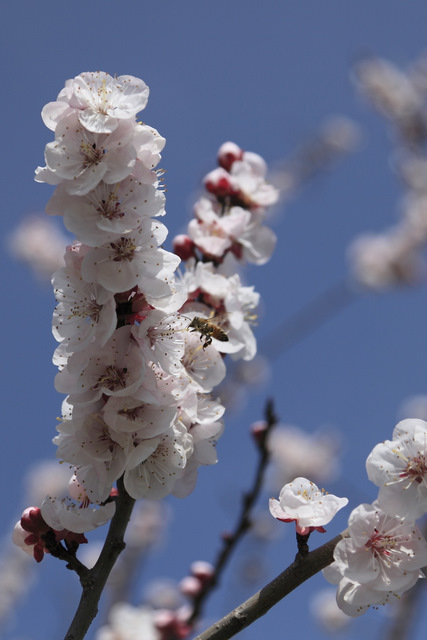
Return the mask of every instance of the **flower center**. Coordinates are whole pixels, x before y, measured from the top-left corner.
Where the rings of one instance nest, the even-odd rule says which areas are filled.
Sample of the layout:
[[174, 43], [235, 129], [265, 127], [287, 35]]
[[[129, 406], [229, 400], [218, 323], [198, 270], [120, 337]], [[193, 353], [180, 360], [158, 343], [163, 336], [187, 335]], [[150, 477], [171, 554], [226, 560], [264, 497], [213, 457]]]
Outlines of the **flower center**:
[[420, 455], [419, 456], [408, 459], [408, 463], [406, 468], [404, 472], [400, 474], [400, 477], [405, 477], [409, 478], [412, 482], [420, 483], [424, 481], [424, 477], [427, 473], [427, 469], [425, 457], [426, 456]]
[[98, 378], [98, 380], [93, 389], [97, 389], [101, 386], [106, 387], [111, 391], [113, 391], [117, 389], [126, 387], [126, 379], [128, 371], [126, 367], [122, 368], [117, 368], [113, 365], [109, 365], [105, 370], [104, 374]]
[[394, 549], [396, 545], [396, 540], [393, 536], [389, 536], [379, 533], [377, 529], [374, 529], [374, 533], [371, 537], [366, 544], [366, 549], [370, 551], [375, 557], [384, 556], [390, 556], [390, 550]]
[[84, 156], [83, 165], [86, 168], [93, 165], [97, 165], [101, 160], [104, 154], [104, 150], [98, 149], [95, 142], [91, 145], [86, 142], [82, 142], [80, 146], [81, 151]]
[[116, 254], [113, 258], [114, 261], [131, 261], [134, 257], [136, 246], [131, 238], [125, 238], [121, 237], [117, 242], [111, 242], [110, 245]]

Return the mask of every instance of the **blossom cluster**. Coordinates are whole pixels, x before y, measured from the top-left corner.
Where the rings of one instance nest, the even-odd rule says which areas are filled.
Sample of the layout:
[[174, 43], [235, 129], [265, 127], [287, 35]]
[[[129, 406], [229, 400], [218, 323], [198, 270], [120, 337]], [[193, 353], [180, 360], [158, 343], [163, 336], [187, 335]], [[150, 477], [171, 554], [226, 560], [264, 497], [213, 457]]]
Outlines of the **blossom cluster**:
[[405, 72], [385, 60], [373, 58], [361, 61], [356, 68], [356, 77], [359, 88], [381, 114], [391, 123], [396, 134], [394, 141], [393, 166], [406, 190], [400, 206], [400, 217], [397, 223], [383, 232], [362, 235], [352, 243], [349, 253], [353, 273], [357, 281], [366, 287], [376, 290], [415, 284], [425, 277], [426, 269], [423, 253], [427, 243], [427, 160], [426, 151], [427, 129], [427, 66], [423, 58]]
[[415, 520], [427, 513], [427, 422], [420, 419], [405, 419], [395, 427], [392, 440], [377, 444], [368, 457], [366, 465], [369, 479], [379, 487], [378, 499], [371, 505], [362, 504], [352, 511], [349, 520], [349, 535], [338, 543], [334, 551], [334, 563], [323, 571], [327, 580], [338, 585], [337, 604], [343, 612], [353, 617], [361, 615], [372, 605], [386, 604], [398, 598], [401, 593], [412, 587], [423, 574], [421, 568], [427, 566], [427, 543]]
[[[208, 175], [205, 181], [208, 194], [195, 205], [196, 219], [190, 223], [184, 245], [192, 249], [183, 256], [183, 242], [175, 241], [175, 254], [161, 247], [167, 236], [167, 227], [158, 219], [165, 215], [165, 196], [159, 164], [165, 139], [152, 127], [136, 120], [136, 114], [146, 107], [149, 90], [143, 80], [130, 76], [113, 77], [103, 72], [87, 72], [67, 81], [56, 101], [47, 104], [41, 113], [44, 122], [56, 138], [45, 146], [45, 166], [36, 169], [36, 181], [57, 186], [46, 208], [49, 214], [62, 216], [67, 229], [78, 238], [65, 252], [65, 266], [54, 273], [52, 280], [57, 303], [53, 316], [53, 333], [59, 344], [53, 358], [59, 370], [54, 383], [57, 390], [66, 395], [56, 438], [57, 456], [73, 469], [69, 493], [75, 502], [48, 496], [42, 504], [42, 516], [51, 528], [82, 533], [111, 519], [114, 506], [110, 499], [117, 480], [122, 477], [125, 489], [132, 498], [160, 499], [170, 494], [183, 498], [194, 489], [199, 466], [217, 463], [215, 445], [222, 432], [224, 407], [211, 393], [225, 376], [224, 354], [250, 361], [257, 349], [251, 326], [260, 296], [251, 287], [243, 286], [238, 275], [220, 273], [219, 268], [227, 253], [262, 265], [274, 248], [275, 235], [261, 224], [266, 207], [277, 200], [278, 192], [265, 181], [266, 165], [259, 155], [245, 152], [232, 143], [225, 143], [219, 153], [221, 168]], [[182, 258], [188, 260], [183, 273], [176, 273]]]
[[[324, 576], [330, 582], [337, 585], [337, 604], [345, 614], [355, 617], [361, 615], [372, 605], [387, 604], [411, 587], [424, 575], [421, 569], [427, 566], [427, 542], [415, 521], [427, 513], [427, 422], [420, 419], [405, 419], [395, 427], [392, 440], [377, 444], [367, 458], [366, 466], [369, 479], [379, 487], [378, 499], [371, 504], [362, 504], [353, 510], [348, 520], [348, 532], [334, 549], [334, 562], [324, 570]], [[270, 499], [270, 512], [277, 520], [285, 522], [295, 522], [297, 535], [308, 537], [313, 530], [324, 532], [324, 527], [349, 500], [319, 491], [316, 485], [305, 478], [300, 477], [282, 487], [279, 499]]]

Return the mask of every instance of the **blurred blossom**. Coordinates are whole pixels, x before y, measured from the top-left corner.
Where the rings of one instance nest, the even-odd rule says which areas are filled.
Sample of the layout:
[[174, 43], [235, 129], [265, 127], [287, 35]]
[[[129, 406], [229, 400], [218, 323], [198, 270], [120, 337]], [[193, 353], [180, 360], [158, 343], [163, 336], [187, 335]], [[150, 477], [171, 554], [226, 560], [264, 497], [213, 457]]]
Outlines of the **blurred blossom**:
[[33, 570], [35, 566], [34, 560], [32, 556], [21, 552], [21, 549], [8, 542], [3, 540], [2, 549], [3, 551], [0, 557], [0, 631], [4, 627], [6, 623], [14, 613], [19, 602], [33, 584]]
[[378, 110], [394, 122], [408, 142], [413, 142], [425, 137], [426, 131], [426, 115], [423, 106], [423, 96], [419, 85], [413, 81], [409, 74], [403, 72], [389, 62], [381, 59], [367, 59], [359, 63], [356, 67], [356, 79], [360, 89], [371, 101]]
[[279, 491], [283, 485], [300, 476], [310, 476], [316, 483], [334, 479], [340, 470], [337, 457], [340, 447], [340, 436], [334, 432], [317, 432], [313, 434], [308, 434], [296, 426], [288, 425], [275, 427], [269, 436], [268, 447], [271, 453], [272, 464], [269, 480], [269, 486], [274, 490]]
[[109, 617], [109, 623], [98, 630], [94, 640], [160, 640], [160, 632], [156, 629], [153, 617], [153, 611], [148, 607], [134, 607], [125, 603], [118, 603], [112, 607]]
[[175, 610], [179, 608], [183, 603], [181, 594], [178, 583], [174, 580], [164, 578], [166, 579], [157, 579], [150, 582], [144, 590], [143, 598], [144, 604], [148, 605], [154, 609], [162, 609]]
[[329, 117], [322, 126], [320, 130], [321, 137], [330, 148], [338, 153], [344, 153], [353, 151], [357, 146], [360, 140], [361, 134], [359, 126], [353, 120], [341, 115]]
[[64, 266], [64, 248], [70, 241], [68, 237], [59, 230], [54, 222], [38, 215], [32, 215], [27, 217], [17, 226], [8, 240], [9, 250], [14, 257], [28, 264], [40, 280], [49, 282], [54, 271]]
[[342, 612], [338, 607], [336, 600], [336, 590], [327, 588], [318, 592], [311, 601], [310, 606], [311, 613], [318, 623], [326, 633], [340, 631], [349, 625], [351, 618]]
[[24, 479], [26, 490], [25, 504], [31, 504], [40, 505], [46, 495], [56, 495], [65, 493], [68, 487], [70, 472], [69, 466], [59, 464], [57, 460], [44, 460], [32, 466], [27, 472]]
[[132, 515], [126, 534], [126, 543], [128, 547], [142, 548], [157, 546], [163, 541], [163, 534], [170, 521], [170, 511], [167, 505], [161, 502], [144, 500], [139, 500], [135, 505]]
[[421, 419], [427, 421], [427, 395], [419, 395], [411, 396], [404, 401], [401, 406], [398, 410], [398, 415], [400, 419], [411, 418], [416, 418]]
[[362, 285], [375, 290], [387, 289], [395, 286], [412, 285], [419, 282], [424, 273], [424, 263], [418, 250], [418, 244], [414, 239], [412, 234], [407, 226], [401, 225], [383, 234], [367, 234], [356, 238], [349, 248], [348, 254], [354, 278]]
[[401, 177], [409, 188], [410, 189], [418, 192], [425, 193], [427, 190], [427, 159], [423, 157], [405, 154], [403, 157], [399, 154], [394, 159], [394, 165], [398, 171]]
[[[414, 240], [420, 244], [425, 242], [427, 239], [427, 195], [423, 195], [420, 197], [414, 196], [406, 198], [404, 202], [404, 214], [406, 222], [412, 233]], [[427, 183], [427, 174], [426, 176], [426, 185]]]

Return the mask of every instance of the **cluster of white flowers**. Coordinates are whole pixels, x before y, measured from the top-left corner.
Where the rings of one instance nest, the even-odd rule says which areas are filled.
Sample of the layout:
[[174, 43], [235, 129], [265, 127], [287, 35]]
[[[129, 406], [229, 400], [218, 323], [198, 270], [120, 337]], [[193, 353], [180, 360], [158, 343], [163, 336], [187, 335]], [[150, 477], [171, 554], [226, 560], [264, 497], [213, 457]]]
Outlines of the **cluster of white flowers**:
[[[42, 516], [53, 529], [83, 533], [110, 520], [115, 510], [109, 498], [120, 476], [131, 498], [159, 499], [171, 493], [182, 498], [194, 489], [199, 465], [213, 465], [217, 460], [215, 445], [223, 430], [223, 405], [210, 394], [225, 376], [224, 353], [248, 360], [256, 354], [256, 343], [250, 326], [259, 297], [252, 287], [243, 286], [238, 275], [227, 277], [217, 271], [227, 252], [262, 265], [273, 251], [275, 235], [261, 223], [266, 206], [277, 201], [277, 191], [265, 182], [266, 165], [260, 157], [228, 143], [220, 151], [221, 170], [221, 193], [201, 199], [196, 206], [197, 219], [189, 224], [191, 256], [182, 275], [175, 272], [183, 256], [162, 249], [168, 230], [158, 219], [165, 214], [165, 195], [161, 183], [162, 170], [156, 169], [165, 140], [154, 128], [136, 120], [136, 114], [146, 106], [149, 90], [143, 81], [131, 76], [112, 77], [105, 72], [87, 72], [67, 81], [56, 101], [45, 105], [41, 117], [56, 136], [45, 148], [46, 167], [38, 167], [35, 180], [57, 186], [47, 206], [47, 213], [62, 216], [66, 227], [78, 240], [66, 249], [65, 266], [54, 273], [52, 280], [57, 303], [53, 316], [53, 333], [59, 344], [53, 359], [59, 370], [55, 382], [57, 391], [67, 394], [55, 443], [58, 457], [69, 464], [73, 471], [69, 492], [72, 501], [49, 496], [42, 504]], [[215, 192], [211, 173], [205, 178], [208, 191]], [[222, 321], [212, 317], [222, 313]]]
[[402, 71], [387, 61], [373, 58], [362, 61], [356, 67], [356, 78], [359, 87], [379, 112], [388, 119], [397, 135], [394, 139], [395, 148], [392, 163], [401, 181], [407, 190], [400, 207], [401, 216], [398, 223], [383, 232], [361, 235], [350, 247], [349, 256], [353, 273], [357, 281], [366, 287], [376, 290], [415, 284], [425, 277], [426, 269], [423, 253], [427, 243], [427, 161], [425, 143], [427, 139], [427, 65], [424, 57], [406, 71]]
[[400, 422], [394, 429], [392, 441], [386, 441], [376, 446], [368, 457], [366, 465], [369, 479], [380, 488], [378, 498], [372, 505], [362, 504], [352, 511], [349, 520], [349, 536], [339, 542], [334, 551], [335, 562], [323, 571], [328, 581], [338, 585], [337, 602], [341, 610], [353, 617], [361, 615], [372, 605], [385, 604], [391, 602], [403, 592], [412, 587], [419, 578], [425, 575], [419, 570], [427, 565], [427, 542], [414, 520], [427, 513], [427, 422], [420, 419], [407, 419]]
[[[344, 613], [353, 617], [361, 615], [372, 605], [387, 604], [411, 587], [425, 574], [420, 570], [427, 565], [427, 541], [414, 521], [427, 513], [427, 422], [420, 419], [406, 419], [397, 424], [393, 433], [393, 440], [378, 444], [368, 457], [366, 464], [369, 479], [380, 488], [377, 500], [372, 504], [361, 504], [350, 513], [348, 525], [348, 535], [337, 544], [334, 550], [334, 562], [324, 570], [324, 576], [330, 582], [337, 585], [337, 604]], [[295, 522], [297, 534], [308, 536], [314, 530], [325, 532], [324, 527], [349, 500], [321, 492], [315, 484], [304, 478], [297, 478], [282, 488], [279, 499], [270, 499], [270, 512], [277, 519], [284, 522]]]

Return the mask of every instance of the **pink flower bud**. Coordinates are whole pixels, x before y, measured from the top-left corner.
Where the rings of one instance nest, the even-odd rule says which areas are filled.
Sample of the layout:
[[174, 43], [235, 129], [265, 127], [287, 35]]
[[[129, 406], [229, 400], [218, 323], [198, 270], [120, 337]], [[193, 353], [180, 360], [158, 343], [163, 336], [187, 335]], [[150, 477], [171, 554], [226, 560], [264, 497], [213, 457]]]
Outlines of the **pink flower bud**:
[[243, 150], [236, 144], [232, 142], [224, 142], [221, 146], [218, 152], [218, 164], [222, 167], [227, 171], [229, 171], [233, 163], [237, 160], [241, 160], [243, 155]]
[[260, 447], [264, 445], [265, 435], [267, 427], [267, 423], [264, 421], [258, 421], [251, 424], [250, 431], [252, 436], [256, 444], [256, 445]]
[[173, 243], [173, 252], [184, 261], [188, 261], [191, 257], [195, 257], [195, 245], [192, 239], [188, 236], [184, 234], [179, 234], [174, 238]]
[[208, 582], [214, 574], [214, 568], [212, 564], [208, 562], [204, 561], [197, 561], [192, 563], [190, 569], [193, 576], [197, 578], [204, 583]]
[[197, 577], [193, 576], [186, 576], [180, 581], [179, 586], [180, 590], [182, 594], [190, 598], [194, 598], [194, 597], [198, 596], [201, 591], [203, 586], [201, 581]]
[[226, 170], [219, 166], [218, 168], [208, 173], [203, 180], [206, 190], [217, 197], [222, 197], [236, 195], [238, 191], [234, 186], [231, 175]]
[[46, 532], [49, 528], [42, 516], [40, 508], [35, 507], [30, 507], [25, 509], [21, 517], [21, 525], [24, 530], [31, 533], [35, 533], [39, 535]]

